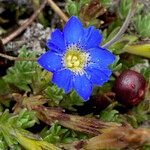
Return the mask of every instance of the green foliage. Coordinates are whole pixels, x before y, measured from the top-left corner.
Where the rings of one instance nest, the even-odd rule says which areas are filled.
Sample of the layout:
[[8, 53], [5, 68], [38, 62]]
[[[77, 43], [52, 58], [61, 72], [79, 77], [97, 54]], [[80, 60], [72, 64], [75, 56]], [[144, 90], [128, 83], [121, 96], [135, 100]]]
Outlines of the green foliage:
[[63, 89], [58, 88], [56, 85], [49, 84], [49, 85], [44, 91], [44, 93], [45, 97], [49, 99], [49, 103], [48, 101], [49, 105], [50, 106], [58, 106], [63, 98], [64, 94]]
[[143, 59], [141, 57], [134, 55], [126, 54], [124, 54], [120, 57], [123, 58], [119, 61], [122, 63], [122, 70], [125, 70], [130, 68], [136, 65], [137, 64], [143, 63]]
[[[119, 7], [118, 8], [118, 12], [121, 19], [125, 19], [128, 13], [131, 6], [132, 1], [130, 0], [121, 0], [120, 3]], [[136, 13], [142, 12], [140, 11], [143, 9], [144, 5], [145, 4], [139, 3], [138, 2], [136, 9]]]
[[65, 8], [67, 12], [70, 16], [74, 15], [75, 16], [79, 16], [80, 10], [81, 12], [81, 7], [84, 5], [89, 3], [91, 1], [89, 0], [81, 0], [77, 1], [73, 0], [66, 0], [66, 7]]
[[105, 109], [101, 111], [98, 117], [100, 120], [111, 122], [117, 122], [118, 123], [122, 121], [122, 120], [119, 114], [119, 111], [118, 111], [113, 108], [119, 104], [116, 102], [111, 103], [106, 109]]
[[[138, 36], [143, 37], [143, 38], [150, 37], [150, 33], [146, 31], [150, 31], [150, 13], [144, 14], [146, 15], [142, 14], [143, 7], [144, 9], [144, 4], [140, 3], [137, 4], [136, 13], [133, 19], [133, 25], [134, 25], [137, 32], [138, 32]], [[120, 7], [118, 7], [118, 13], [121, 19], [125, 19], [128, 13], [131, 6], [132, 1], [130, 0], [121, 0], [120, 3]]]
[[4, 80], [0, 78], [0, 87], [4, 87], [2, 88], [0, 88], [0, 95], [3, 94], [3, 95], [8, 93], [9, 92], [9, 88], [7, 84]]
[[35, 116], [35, 113], [31, 111], [26, 110], [28, 109], [23, 109], [18, 115], [14, 115], [9, 113], [8, 110], [5, 110], [2, 114], [1, 112], [0, 119], [0, 129], [1, 127], [0, 134], [0, 148], [7, 149], [8, 149], [8, 147], [13, 150], [20, 150], [21, 148], [18, 144], [18, 143], [14, 135], [16, 130], [21, 132], [24, 130], [22, 129], [28, 128], [34, 126], [35, 122], [37, 122], [37, 120]]
[[127, 119], [130, 124], [134, 127], [136, 128], [139, 127], [140, 124], [144, 122], [149, 120], [150, 118], [148, 114], [150, 111], [150, 105], [149, 101], [144, 101], [142, 102], [138, 105], [134, 107], [133, 108], [130, 115], [127, 115]]
[[106, 9], [103, 8], [108, 8], [110, 3], [109, 4], [109, 0], [103, 0], [102, 2], [99, 0], [94, 1], [90, 0], [66, 0], [66, 4], [65, 7], [66, 11], [69, 15], [70, 16], [75, 15], [73, 16], [77, 16], [80, 19], [83, 24], [83, 26], [88, 27], [90, 25], [92, 25], [96, 27], [100, 27], [103, 21], [101, 21], [101, 20], [97, 18], [105, 13]]
[[[112, 90], [113, 83], [112, 80], [109, 82], [104, 83], [104, 85], [100, 87], [97, 86], [93, 88], [93, 90], [92, 94], [95, 95], [102, 94], [108, 92]], [[114, 78], [113, 79], [114, 81]]]
[[10, 89], [8, 85], [4, 80], [0, 78], [0, 113], [3, 109], [3, 106], [8, 107], [10, 106], [10, 101], [7, 97], [4, 101], [4, 96], [7, 95], [9, 95]]
[[[3, 77], [3, 78], [5, 82], [10, 84], [20, 89], [20, 90], [27, 91], [25, 92], [31, 91], [31, 89], [29, 85], [32, 84], [32, 77], [36, 74], [38, 67], [37, 63], [34, 61], [16, 61], [14, 65], [15, 66], [10, 67], [7, 71], [7, 75]], [[35, 58], [36, 54], [35, 50], [34, 52], [33, 50], [30, 54], [28, 51], [25, 47], [22, 47], [19, 51], [19, 56], [17, 57], [26, 58], [31, 58], [29, 57]]]
[[102, 44], [103, 45], [109, 41], [116, 35], [119, 30], [119, 27], [117, 27], [114, 29], [109, 33], [109, 32], [106, 28], [102, 33], [103, 37]]
[[[51, 78], [51, 73], [42, 70], [39, 66], [36, 61], [16, 61], [14, 65], [12, 67], [8, 68], [7, 73], [3, 78], [3, 81], [0, 80], [0, 86], [2, 83], [6, 85], [4, 85], [4, 90], [9, 87], [11, 91], [15, 91], [17, 87], [20, 90], [27, 92], [33, 92], [34, 94], [38, 94], [42, 92], [49, 84], [49, 82]], [[29, 51], [24, 47], [22, 47], [19, 51], [19, 56], [17, 57], [24, 58], [36, 58], [37, 52], [35, 51]], [[8, 91], [7, 89], [6, 91]]]
[[99, 0], [102, 5], [106, 7], [108, 7], [110, 4], [110, 0]]
[[21, 110], [17, 117], [16, 123], [16, 127], [23, 128], [24, 129], [32, 127], [36, 124], [34, 123], [38, 123], [38, 118], [37, 120], [36, 113], [34, 111], [30, 111], [24, 108], [24, 109]]
[[12, 131], [12, 126], [14, 123], [14, 119], [12, 117], [11, 118], [9, 113], [8, 110], [6, 110], [2, 115], [1, 113], [0, 120], [0, 125], [1, 129], [0, 134], [0, 139], [2, 140], [3, 146], [4, 147], [8, 147], [12, 148], [16, 146], [14, 145], [17, 145], [17, 141], [13, 138], [12, 137], [12, 133], [13, 129]]
[[123, 64], [119, 63], [120, 58], [118, 54], [116, 57], [116, 59], [114, 63], [110, 65], [110, 68], [113, 72], [120, 71], [121, 67], [122, 69], [122, 65]]
[[48, 142], [53, 143], [61, 142], [64, 138], [65, 134], [67, 133], [68, 129], [64, 129], [57, 123], [53, 123], [50, 129], [47, 128], [49, 127], [46, 127], [42, 130], [41, 135], [41, 136], [43, 139], [43, 140]]
[[147, 38], [145, 37], [150, 37], [150, 31], [149, 33], [150, 29], [150, 13], [143, 15], [140, 14], [134, 17], [134, 22], [135, 28], [138, 33], [140, 37]]
[[142, 73], [146, 81], [150, 84], [150, 68], [148, 67], [146, 68], [142, 68], [141, 71], [141, 75]]
[[133, 43], [136, 41], [137, 41], [138, 38], [135, 36], [133, 35], [125, 34], [121, 37], [119, 37], [121, 38], [109, 47], [114, 53], [115, 54], [120, 54], [124, 52], [123, 49], [125, 46]]
[[54, 85], [50, 84], [44, 91], [44, 93], [45, 97], [49, 99], [48, 103], [50, 107], [51, 106], [60, 106], [69, 110], [73, 111], [77, 110], [72, 106], [79, 106], [83, 105], [84, 101], [77, 95], [75, 91], [71, 91], [70, 93], [66, 94], [64, 93], [63, 89], [58, 88], [56, 85]]
[[50, 143], [68, 143], [82, 139], [87, 139], [88, 137], [87, 135], [82, 133], [76, 132], [72, 130], [67, 129], [62, 127], [56, 122], [52, 124], [51, 128], [48, 129], [48, 127], [46, 127], [42, 130], [40, 134], [44, 141], [46, 141]]
[[100, 120], [111, 122], [120, 122], [119, 113], [117, 110], [104, 109], [106, 110], [101, 111], [99, 116]]
[[[126, 45], [131, 44], [136, 41], [137, 41], [138, 38], [136, 36], [127, 34], [122, 35], [119, 39], [120, 40], [118, 40], [110, 46], [109, 45], [109, 50], [113, 52], [114, 54], [118, 55], [124, 52], [123, 49]], [[113, 30], [111, 30], [110, 34], [108, 30], [105, 30], [101, 33], [103, 34], [103, 38], [102, 45], [103, 45], [109, 41], [118, 33], [119, 29], [119, 27], [114, 28]]]
[[[33, 137], [33, 135], [27, 131], [28, 127], [31, 130], [35, 123], [39, 123], [35, 112], [20, 108], [21, 102], [25, 102], [24, 106], [29, 105], [33, 106], [37, 105], [41, 106], [46, 103], [46, 106], [55, 107], [62, 107], [70, 111], [76, 111], [75, 106], [80, 106], [84, 104], [84, 101], [77, 95], [75, 91], [65, 94], [63, 90], [54, 85], [50, 82], [52, 74], [46, 71], [43, 71], [38, 65], [36, 61], [15, 61], [14, 65], [7, 70], [7, 73], [4, 77], [0, 78], [0, 149], [4, 150], [8, 149], [15, 150], [21, 150], [22, 148], [20, 144], [26, 149], [26, 145], [30, 150], [30, 143], [35, 149], [38, 147], [44, 148], [45, 143], [41, 146], [43, 141], [56, 144], [65, 143], [70, 143], [79, 140], [83, 140], [89, 138], [88, 135], [62, 127], [58, 122], [52, 123], [51, 127], [46, 126], [40, 133], [36, 130], [39, 136]], [[118, 10], [118, 16], [117, 17], [114, 14], [110, 15], [112, 9], [113, 10], [110, 0], [99, 0], [100, 7], [95, 7], [94, 3], [99, 1], [85, 0], [66, 0], [66, 6], [65, 8], [70, 17], [73, 15], [79, 17], [85, 27], [91, 24], [97, 25], [96, 23], [100, 24], [101, 18], [104, 22], [102, 31], [103, 38], [102, 45], [103, 45], [113, 38], [119, 30], [131, 6], [131, 0], [120, 0]], [[108, 49], [116, 55], [116, 61], [109, 66], [113, 73], [123, 71], [124, 69], [128, 69], [134, 66], [138, 63], [143, 63], [143, 58], [129, 54], [123, 50], [125, 46], [132, 44], [136, 41], [139, 41], [139, 37], [145, 38], [150, 37], [150, 17], [150, 13], [144, 14], [142, 10], [144, 4], [138, 4], [135, 15], [131, 23], [133, 23], [138, 35], [132, 34], [132, 30], [128, 29], [126, 33], [120, 37], [121, 38], [114, 43]], [[149, 120], [150, 106], [149, 101], [149, 97], [145, 95], [145, 100], [137, 106], [134, 107], [128, 111], [129, 113], [120, 114], [118, 107], [114, 107], [113, 103], [104, 110], [99, 113], [98, 118], [103, 121], [113, 122], [122, 123], [120, 122], [130, 123], [133, 127], [137, 128]], [[21, 101], [17, 106], [21, 111], [17, 114], [9, 113], [9, 111], [4, 109], [7, 107], [12, 110], [10, 97], [12, 97], [11, 93], [18, 91], [18, 95], [23, 93], [27, 93], [25, 98]], [[100, 87], [94, 87], [92, 94], [103, 94], [112, 90], [115, 78], [112, 75], [109, 81]], [[36, 58], [38, 54], [34, 51], [29, 51], [23, 46], [19, 51], [19, 57], [24, 58]], [[144, 76], [147, 82], [148, 87], [150, 87], [150, 68], [145, 68], [140, 71]], [[108, 9], [107, 13], [104, 12], [108, 18], [104, 19], [104, 15], [100, 16], [101, 12], [99, 11], [104, 8]], [[17, 138], [16, 133], [22, 138], [22, 145]], [[145, 150], [150, 149], [150, 145], [149, 143], [144, 146]], [[111, 17], [116, 17], [113, 22], [111, 21]], [[39, 140], [40, 136], [45, 141]], [[6, 96], [7, 101], [3, 99]], [[93, 117], [92, 113], [91, 117]]]
[[150, 140], [148, 140], [148, 142], [143, 146], [143, 150], [149, 150], [150, 148]]
[[120, 7], [118, 7], [119, 11], [118, 10], [120, 18], [123, 19], [126, 17], [131, 6], [131, 2], [133, 1], [130, 0], [121, 0], [120, 3]]
[[73, 16], [78, 16], [78, 10], [79, 12], [78, 7], [78, 3], [74, 1], [70, 0], [67, 0], [65, 9], [66, 9], [67, 12], [70, 16], [75, 15]]
[[137, 127], [139, 126], [137, 120], [134, 115], [127, 115], [126, 118], [127, 122], [133, 127], [135, 128], [139, 128]]
[[76, 111], [76, 109], [72, 106], [82, 106], [84, 103], [84, 101], [77, 95], [75, 91], [71, 91], [69, 94], [65, 95], [64, 96], [63, 100], [61, 101], [60, 106], [67, 109], [72, 111]]
[[148, 102], [148, 105], [146, 101], [144, 101], [142, 102], [137, 106], [132, 109], [132, 112], [136, 119], [138, 123], [140, 123], [149, 119], [148, 113], [150, 110], [149, 109], [150, 105]]

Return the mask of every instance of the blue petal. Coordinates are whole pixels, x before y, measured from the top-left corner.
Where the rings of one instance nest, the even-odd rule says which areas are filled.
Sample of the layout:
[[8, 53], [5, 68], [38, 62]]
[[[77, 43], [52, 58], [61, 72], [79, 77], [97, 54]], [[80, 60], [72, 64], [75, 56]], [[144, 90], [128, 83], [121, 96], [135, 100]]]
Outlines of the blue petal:
[[100, 71], [100, 69], [88, 67], [86, 70], [87, 75], [90, 80], [92, 83], [93, 84], [100, 86], [102, 85], [109, 80], [110, 75], [112, 74], [111, 70], [107, 69], [101, 69]]
[[61, 52], [61, 53], [65, 51], [66, 49], [64, 41], [64, 38], [62, 33], [59, 29], [55, 29], [51, 34], [51, 38], [47, 41], [47, 46], [49, 49], [53, 49], [54, 51]]
[[109, 51], [105, 49], [99, 48], [93, 48], [92, 50], [91, 48], [89, 52], [91, 60], [89, 60], [97, 65], [97, 66], [104, 67], [104, 68], [107, 67], [107, 66], [115, 61], [115, 56]]
[[61, 56], [56, 53], [51, 51], [48, 51], [42, 55], [38, 58], [38, 62], [42, 67], [48, 71], [53, 72], [54, 72], [62, 68], [63, 66], [61, 60], [62, 62], [62, 60]]
[[84, 31], [81, 23], [78, 18], [77, 18], [73, 16], [73, 18], [72, 16], [66, 24], [64, 28], [64, 35], [65, 41], [67, 45], [72, 44], [78, 44], [76, 43], [80, 42], [81, 38], [83, 34], [83, 30]]
[[100, 44], [102, 40], [102, 35], [101, 35], [99, 30], [98, 29], [94, 29], [94, 27], [92, 26], [90, 27], [89, 27], [86, 29], [84, 29], [84, 33], [80, 43], [83, 48], [83, 49], [87, 50], [94, 47], [98, 47]]
[[58, 86], [60, 88], [64, 88], [65, 93], [67, 93], [71, 90], [72, 86], [72, 79], [73, 75], [71, 71], [67, 69], [62, 69], [64, 70], [60, 70], [54, 73], [52, 78], [52, 82]]
[[77, 92], [79, 96], [85, 100], [88, 100], [91, 94], [92, 90], [92, 85], [90, 81], [88, 79], [85, 74], [81, 75], [78, 75], [74, 76], [74, 81], [73, 79], [74, 84], [74, 88], [76, 92]]

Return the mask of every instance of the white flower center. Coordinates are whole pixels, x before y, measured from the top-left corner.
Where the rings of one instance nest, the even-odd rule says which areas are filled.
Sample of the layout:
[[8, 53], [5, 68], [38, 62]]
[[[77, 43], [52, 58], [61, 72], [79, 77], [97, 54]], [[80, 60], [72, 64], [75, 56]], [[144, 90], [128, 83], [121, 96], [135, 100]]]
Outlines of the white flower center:
[[73, 46], [67, 48], [67, 50], [63, 58], [63, 62], [65, 67], [68, 69], [69, 69], [75, 73], [80, 74], [84, 73], [84, 68], [87, 64], [89, 60], [89, 54], [80, 50], [78, 47], [73, 45]]

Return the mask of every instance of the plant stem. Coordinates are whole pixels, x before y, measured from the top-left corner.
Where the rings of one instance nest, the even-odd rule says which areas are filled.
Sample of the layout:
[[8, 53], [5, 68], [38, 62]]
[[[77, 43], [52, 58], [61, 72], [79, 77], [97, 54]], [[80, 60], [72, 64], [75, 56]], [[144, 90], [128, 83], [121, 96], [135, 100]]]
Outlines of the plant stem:
[[68, 17], [66, 15], [56, 4], [56, 3], [53, 2], [53, 0], [47, 0], [48, 3], [51, 7], [60, 17], [63, 21], [67, 22], [68, 21]]
[[36, 61], [38, 59], [36, 58], [25, 58], [15, 57], [1, 53], [0, 52], [0, 57], [2, 57], [10, 60], [17, 61]]
[[125, 20], [122, 26], [118, 32], [112, 39], [102, 46], [103, 48], [107, 48], [108, 47], [118, 40], [120, 37], [126, 30], [130, 22], [132, 17], [134, 14], [136, 8], [137, 2], [137, 0], [132, 0], [132, 2], [131, 7]]

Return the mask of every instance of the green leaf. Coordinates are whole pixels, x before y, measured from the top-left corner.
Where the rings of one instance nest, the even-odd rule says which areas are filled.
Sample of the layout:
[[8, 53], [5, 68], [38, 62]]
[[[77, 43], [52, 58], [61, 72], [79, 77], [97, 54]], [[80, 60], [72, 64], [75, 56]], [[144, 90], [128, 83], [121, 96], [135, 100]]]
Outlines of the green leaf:
[[120, 71], [120, 70], [122, 67], [122, 63], [119, 63], [120, 58], [118, 54], [116, 57], [116, 58], [115, 62], [108, 67], [114, 72], [119, 71]]
[[79, 97], [75, 91], [71, 91], [69, 94], [65, 95], [64, 96], [63, 100], [61, 101], [60, 106], [67, 109], [72, 111], [76, 111], [76, 109], [72, 106], [82, 106], [84, 103], [84, 101]]
[[119, 11], [118, 11], [121, 19], [124, 19], [126, 17], [131, 6], [131, 2], [133, 1], [130, 0], [121, 0], [120, 2], [120, 6], [118, 8]]
[[15, 138], [14, 139], [12, 135], [13, 129], [12, 125], [14, 125], [15, 119], [12, 120], [12, 119], [8, 111], [9, 110], [5, 110], [0, 116], [0, 128], [1, 126], [0, 134], [0, 138], [2, 141], [1, 140], [2, 145], [1, 146], [9, 148], [7, 147], [10, 147], [11, 148], [15, 146], [17, 143], [16, 139]]
[[63, 140], [63, 136], [65, 135], [68, 130], [69, 129], [63, 129], [57, 122], [53, 123], [50, 129], [49, 130], [46, 126], [43, 130], [42, 129], [41, 136], [43, 139], [43, 140], [48, 142], [53, 143], [61, 142]]
[[139, 126], [137, 120], [134, 115], [127, 115], [127, 120], [130, 125], [135, 128], [139, 128], [137, 127]]
[[36, 113], [34, 111], [30, 111], [25, 108], [21, 110], [17, 117], [16, 124], [17, 127], [25, 129], [28, 128], [32, 127], [36, 124], [34, 123], [38, 123], [38, 118], [37, 120]]
[[[131, 6], [132, 1], [130, 0], [121, 0], [120, 3], [119, 7], [118, 8], [118, 13], [121, 19], [125, 19], [128, 13]], [[142, 9], [143, 9], [144, 5], [143, 3], [138, 3], [136, 9], [136, 14], [141, 13]]]
[[110, 0], [100, 0], [100, 2], [103, 6], [108, 7], [109, 7], [110, 3]]
[[44, 91], [44, 93], [45, 97], [49, 99], [48, 104], [50, 106], [62, 106], [60, 107], [65, 108], [72, 111], [76, 111], [77, 110], [73, 107], [76, 106], [80, 106], [84, 104], [84, 101], [77, 95], [75, 91], [71, 91], [70, 93], [66, 94], [65, 94], [63, 89], [58, 88], [56, 85], [50, 84]]
[[71, 16], [77, 16], [78, 14], [78, 3], [74, 1], [68, 0], [70, 1], [67, 1], [65, 9], [66, 9], [67, 13]]
[[119, 113], [117, 110], [112, 110], [106, 109], [100, 112], [100, 117], [99, 115], [100, 120], [112, 122], [120, 122]]
[[86, 134], [78, 132], [68, 129], [65, 128], [59, 125], [58, 122], [56, 122], [52, 124], [51, 128], [46, 127], [42, 130], [40, 134], [44, 141], [46, 141], [52, 143], [68, 143], [83, 139], [87, 139], [89, 137]]
[[145, 15], [144, 16], [140, 14], [134, 17], [134, 22], [135, 28], [138, 33], [140, 37], [147, 38], [145, 37], [150, 37], [150, 32], [147, 31], [150, 31], [150, 13], [149, 13]]
[[143, 150], [149, 150], [150, 148], [150, 138], [147, 143], [143, 146]]
[[144, 121], [149, 120], [148, 111], [149, 113], [149, 105], [147, 105], [146, 101], [142, 101], [138, 106], [133, 107], [132, 112], [132, 113], [135, 117], [138, 123], [140, 123]]
[[146, 67], [148, 68], [144, 68], [140, 71], [141, 73], [144, 77], [148, 84], [149, 83], [150, 85], [150, 67]]
[[0, 96], [1, 94], [4, 95], [9, 93], [9, 87], [7, 83], [2, 79], [0, 77], [0, 87], [3, 87], [1, 88], [0, 89]]
[[64, 93], [63, 89], [58, 88], [56, 85], [54, 85], [50, 84], [44, 91], [44, 94], [46, 98], [49, 98], [49, 103], [48, 101], [49, 105], [50, 106], [58, 106], [63, 98], [64, 94]]
[[[14, 65], [15, 66], [10, 67], [7, 71], [7, 75], [3, 77], [3, 78], [5, 82], [10, 84], [13, 85], [21, 90], [27, 91], [25, 92], [31, 91], [31, 89], [29, 85], [32, 84], [32, 79], [34, 75], [36, 75], [38, 67], [39, 68], [36, 62], [32, 61], [16, 61]], [[17, 57], [25, 58], [36, 57], [36, 52], [34, 51], [33, 50], [30, 54], [29, 51], [24, 47], [22, 47], [19, 52], [19, 56]]]
[[20, 149], [20, 145], [19, 147], [17, 140], [14, 135], [16, 130], [19, 132], [26, 131], [23, 129], [28, 128], [34, 126], [35, 122], [37, 122], [35, 115], [35, 113], [27, 110], [28, 109], [24, 109], [17, 115], [12, 114], [7, 110], [6, 110], [2, 113], [0, 115], [0, 147], [4, 147], [8, 149], [8, 147], [13, 150], [16, 149], [14, 150]]

